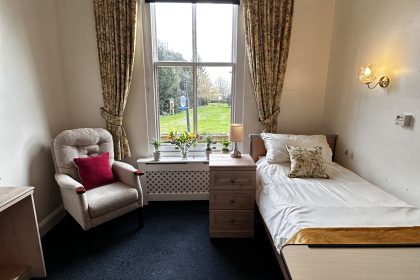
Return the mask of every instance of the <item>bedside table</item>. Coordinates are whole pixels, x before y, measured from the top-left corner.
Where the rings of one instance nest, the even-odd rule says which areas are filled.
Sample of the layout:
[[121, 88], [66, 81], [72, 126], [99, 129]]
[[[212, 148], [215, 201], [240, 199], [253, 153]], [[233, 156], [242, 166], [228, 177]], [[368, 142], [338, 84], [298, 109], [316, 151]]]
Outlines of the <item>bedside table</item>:
[[244, 154], [241, 158], [233, 158], [228, 154], [210, 154], [209, 163], [210, 180], [209, 187], [209, 228], [210, 238], [228, 238], [254, 237], [254, 215], [256, 183], [256, 164], [248, 154]]

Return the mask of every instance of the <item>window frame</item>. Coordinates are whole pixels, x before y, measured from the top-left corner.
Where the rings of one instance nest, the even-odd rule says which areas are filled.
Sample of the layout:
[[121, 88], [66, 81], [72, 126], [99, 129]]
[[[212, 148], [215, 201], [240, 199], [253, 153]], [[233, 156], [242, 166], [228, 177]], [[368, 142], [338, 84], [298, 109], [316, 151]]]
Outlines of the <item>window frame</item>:
[[[191, 3], [192, 13], [192, 21], [191, 25], [192, 29], [192, 61], [158, 61], [157, 44], [155, 12], [155, 4], [150, 4], [150, 11], [151, 27], [153, 31], [151, 34], [152, 44], [152, 56], [154, 83], [154, 89], [157, 101], [159, 103], [158, 72], [158, 67], [192, 67], [192, 75], [193, 87], [192, 91], [193, 95], [193, 113], [192, 120], [193, 122], [192, 133], [198, 133], [198, 103], [197, 80], [197, 67], [232, 67], [231, 86], [231, 97], [235, 91], [236, 69], [237, 60], [236, 57], [237, 23], [237, 5], [232, 5], [232, 37], [231, 62], [198, 62], [197, 37], [197, 5], [200, 4]], [[159, 110], [156, 110], [156, 114], [155, 117], [158, 124], [156, 135], [158, 139], [162, 136], [160, 130], [160, 117]], [[231, 116], [230, 121], [232, 124], [234, 107], [233, 97], [231, 100]], [[215, 134], [213, 136], [219, 139], [227, 135]]]
[[[145, 71], [146, 99], [146, 107], [148, 119], [148, 123], [147, 132], [150, 143], [153, 138], [160, 139], [160, 125], [159, 102], [157, 72], [158, 67], [163, 66], [185, 66], [193, 68], [193, 76], [194, 86], [193, 93], [194, 97], [193, 132], [196, 132], [198, 127], [197, 114], [198, 103], [197, 92], [197, 67], [232, 67], [231, 88], [231, 123], [238, 122], [242, 122], [243, 116], [244, 77], [245, 75], [245, 54], [244, 29], [241, 25], [242, 10], [240, 5], [233, 5], [232, 28], [232, 62], [197, 62], [196, 33], [196, 15], [192, 15], [193, 49], [193, 61], [157, 61], [157, 38], [155, 38], [156, 30], [155, 21], [152, 17], [155, 15], [154, 10], [154, 4], [141, 1], [142, 16], [143, 48], [143, 62]], [[161, 151], [177, 151], [175, 145], [161, 145]], [[196, 147], [189, 150], [191, 151], [204, 151], [205, 143], [198, 143]], [[222, 146], [220, 141], [212, 148], [217, 151], [221, 150]], [[227, 135], [223, 135], [214, 135], [216, 142]], [[192, 4], [193, 8], [193, 13], [196, 13], [196, 4]], [[154, 150], [149, 146], [149, 155]]]

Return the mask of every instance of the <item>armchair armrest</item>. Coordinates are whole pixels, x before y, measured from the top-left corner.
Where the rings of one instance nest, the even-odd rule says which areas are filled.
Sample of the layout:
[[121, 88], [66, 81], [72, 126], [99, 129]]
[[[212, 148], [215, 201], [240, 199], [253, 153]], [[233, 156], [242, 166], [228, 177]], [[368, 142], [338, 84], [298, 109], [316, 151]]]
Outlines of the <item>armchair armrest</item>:
[[78, 194], [82, 194], [86, 192], [86, 190], [82, 185], [81, 187], [77, 187], [76, 189], [76, 193]]
[[121, 182], [132, 187], [137, 188], [137, 176], [140, 175], [138, 170], [129, 164], [119, 161], [114, 161], [112, 168], [113, 171], [116, 176]]
[[82, 194], [86, 192], [86, 191], [83, 185], [77, 181], [73, 179], [73, 178], [66, 174], [62, 174], [56, 173], [55, 176], [55, 178], [60, 188], [62, 188], [70, 190], [74, 190], [74, 192], [78, 194]]
[[113, 166], [112, 164], [112, 169], [114, 173], [118, 178], [121, 182], [134, 188], [138, 190], [139, 196], [139, 201], [143, 202], [143, 194], [140, 182], [139, 177], [140, 176], [144, 174], [144, 172], [136, 169], [132, 166], [129, 164], [122, 162], [118, 161], [114, 161]]
[[90, 228], [90, 219], [88, 213], [88, 205], [87, 198], [85, 193], [86, 191], [82, 184], [72, 178], [68, 175], [64, 174], [56, 173], [55, 178], [60, 188], [62, 196], [64, 207], [81, 225], [85, 229]]

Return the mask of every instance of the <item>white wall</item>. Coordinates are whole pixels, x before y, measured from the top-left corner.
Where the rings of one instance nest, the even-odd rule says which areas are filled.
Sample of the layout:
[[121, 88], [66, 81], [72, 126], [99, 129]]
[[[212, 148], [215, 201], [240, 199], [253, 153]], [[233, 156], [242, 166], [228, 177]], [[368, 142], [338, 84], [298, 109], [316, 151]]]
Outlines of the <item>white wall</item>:
[[91, 127], [105, 127], [105, 123], [101, 117], [99, 108], [103, 105], [102, 98], [96, 41], [95, 28], [95, 24], [93, 14], [93, 1], [88, 0], [55, 0], [56, 4], [56, 9], [60, 47], [61, 51], [62, 66], [65, 86], [68, 93], [68, 106], [70, 113], [70, 124], [72, 128]]
[[323, 121], [324, 102], [327, 77], [330, 47], [333, 26], [334, 14], [334, 0], [296, 0], [291, 39], [290, 49], [283, 93], [281, 103], [281, 112], [278, 118], [278, 131], [290, 133], [318, 133], [322, 129]]
[[56, 24], [55, 4], [53, 0], [24, 1], [10, 0], [1, 0], [0, 5], [0, 124], [1, 129], [0, 138], [0, 186], [23, 186], [30, 185], [35, 187], [35, 203], [39, 221], [44, 218], [61, 204], [60, 194], [54, 179], [54, 168], [49, 147], [50, 141], [56, 134], [67, 126], [68, 120], [68, 114], [62, 76]]
[[[333, 19], [334, 5], [334, 0], [297, 0], [296, 2], [289, 60], [279, 120], [278, 130], [282, 132], [310, 133], [320, 131], [323, 118], [323, 105]], [[105, 126], [105, 122], [100, 118], [99, 109], [102, 103], [100, 80], [97, 59], [95, 30], [92, 5], [90, 1], [80, 0], [58, 0], [57, 7], [60, 39], [63, 57], [65, 83], [69, 93], [71, 118], [71, 127]], [[154, 112], [150, 108], [147, 114], [144, 75], [152, 74], [144, 68], [143, 59], [142, 31], [139, 27], [138, 39], [136, 51], [136, 61], [132, 87], [128, 102], [124, 121], [132, 150], [132, 158], [127, 160], [133, 163], [138, 157], [147, 156], [149, 151], [147, 121], [147, 116]], [[260, 127], [247, 63], [246, 63], [244, 84], [240, 88], [244, 88], [243, 118], [246, 133], [256, 133], [260, 131]], [[244, 150], [248, 151], [248, 141], [244, 141]], [[239, 52], [243, 59], [244, 53]], [[147, 91], [150, 95], [152, 90]]]
[[[415, 0], [394, 1], [390, 0], [355, 0], [351, 1], [337, 0], [325, 103], [325, 131], [339, 134], [337, 157], [337, 161], [355, 171], [363, 177], [387, 190], [401, 199], [420, 207], [420, 159], [420, 129], [417, 119], [411, 128], [403, 128], [393, 125], [396, 114], [403, 112], [412, 113], [416, 119], [420, 116], [420, 38], [420, 2]], [[369, 63], [376, 64], [379, 71], [390, 76], [391, 84], [387, 89], [378, 88], [370, 90], [358, 81], [358, 70], [360, 66]]]

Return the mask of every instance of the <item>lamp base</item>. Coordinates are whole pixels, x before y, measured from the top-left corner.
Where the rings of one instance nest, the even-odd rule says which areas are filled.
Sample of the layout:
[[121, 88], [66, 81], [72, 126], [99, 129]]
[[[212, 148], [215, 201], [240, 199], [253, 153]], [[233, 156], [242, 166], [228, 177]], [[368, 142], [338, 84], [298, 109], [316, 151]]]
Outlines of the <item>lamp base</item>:
[[232, 154], [230, 154], [232, 158], [239, 158], [241, 157], [241, 153], [239, 151], [237, 146], [237, 142], [235, 142], [234, 149], [231, 153]]

